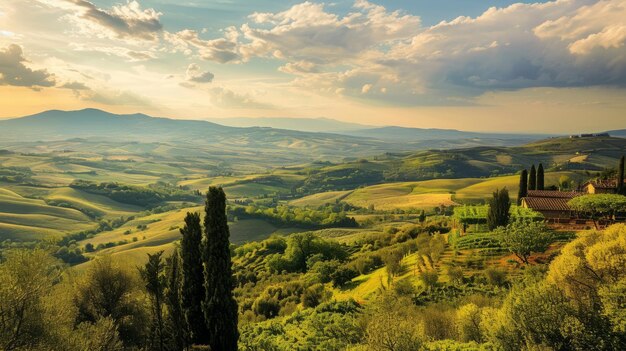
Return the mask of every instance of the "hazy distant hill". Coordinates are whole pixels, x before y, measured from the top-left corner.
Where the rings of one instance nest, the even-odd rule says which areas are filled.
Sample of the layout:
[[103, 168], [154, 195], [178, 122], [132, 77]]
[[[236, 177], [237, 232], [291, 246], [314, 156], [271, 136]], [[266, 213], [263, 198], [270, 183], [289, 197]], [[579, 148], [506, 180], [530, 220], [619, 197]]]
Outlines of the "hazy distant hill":
[[211, 119], [210, 121], [218, 124], [235, 127], [267, 127], [312, 132], [324, 132], [335, 133], [357, 137], [363, 137], [392, 142], [411, 142], [434, 141], [429, 147], [439, 148], [469, 147], [483, 145], [495, 145], [499, 146], [510, 145], [517, 145], [547, 137], [550, 135], [542, 134], [489, 133], [469, 132], [450, 129], [422, 128], [414, 128], [394, 126], [375, 127], [356, 123], [349, 123], [327, 118], [224, 118], [222, 119]]
[[495, 141], [499, 140], [503, 141], [505, 140], [515, 144], [523, 143], [533, 140], [538, 140], [550, 136], [545, 134], [524, 134], [502, 133], [489, 133], [469, 132], [450, 129], [435, 129], [413, 128], [392, 126], [386, 127], [372, 128], [343, 132], [342, 134], [386, 140], [404, 140], [406, 141], [413, 140], [481, 140], [485, 141], [491, 140]]
[[372, 128], [374, 127], [360, 124], [344, 122], [327, 118], [272, 118], [268, 117], [252, 118], [240, 117], [242, 118], [220, 118], [210, 119], [209, 121], [226, 126], [237, 127], [265, 127], [303, 131], [310, 132], [330, 132], [337, 133]]

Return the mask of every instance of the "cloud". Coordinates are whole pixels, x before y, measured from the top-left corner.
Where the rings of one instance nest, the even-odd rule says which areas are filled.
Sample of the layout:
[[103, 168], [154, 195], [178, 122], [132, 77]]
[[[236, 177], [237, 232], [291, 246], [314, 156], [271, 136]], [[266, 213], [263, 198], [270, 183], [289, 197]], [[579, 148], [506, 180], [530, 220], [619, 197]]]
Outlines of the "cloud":
[[289, 62], [283, 66], [279, 67], [279, 71], [286, 73], [295, 75], [299, 75], [313, 73], [320, 73], [320, 67], [314, 63], [307, 61], [298, 61], [296, 62]]
[[38, 70], [31, 69], [24, 64], [27, 60], [23, 55], [23, 49], [18, 45], [12, 44], [7, 47], [0, 50], [0, 85], [6, 85], [26, 87], [36, 90], [46, 87], [51, 87], [56, 84], [55, 77], [44, 69]]
[[175, 51], [180, 51], [189, 55], [196, 51], [202, 59], [220, 63], [237, 62], [240, 58], [237, 40], [239, 35], [237, 31], [234, 27], [230, 27], [225, 30], [225, 37], [211, 40], [207, 40], [201, 39], [197, 31], [188, 29], [173, 33], [166, 32], [164, 36], [166, 41], [173, 45]]
[[73, 13], [68, 17], [85, 32], [89, 32], [99, 36], [125, 39], [154, 41], [158, 39], [159, 34], [162, 30], [163, 26], [159, 19], [162, 14], [153, 9], [142, 9], [139, 3], [135, 0], [129, 1], [125, 4], [115, 5], [109, 10], [100, 8], [90, 1], [84, 0], [38, 0], [43, 3], [55, 7], [65, 9]]
[[76, 91], [90, 90], [90, 88], [83, 83], [81, 82], [71, 81], [73, 82], [68, 82], [60, 86], [59, 87], [59, 88], [64, 89], [68, 89]]
[[122, 58], [129, 62], [139, 62], [151, 60], [158, 58], [152, 51], [140, 50], [134, 50], [122, 47], [116, 46], [98, 46], [76, 43], [70, 43], [70, 46], [73, 50], [83, 52], [93, 52], [103, 54], [109, 56], [113, 56]]
[[199, 66], [193, 63], [188, 66], [186, 73], [186, 78], [188, 82], [199, 83], [210, 83], [214, 80], [214, 75], [210, 72], [206, 71], [202, 71]]
[[248, 94], [240, 94], [228, 89], [220, 87], [215, 87], [209, 90], [211, 97], [211, 102], [216, 106], [224, 108], [236, 108], [259, 109], [270, 109], [274, 108], [272, 105], [256, 101], [255, 99]]
[[127, 91], [107, 90], [101, 91], [93, 91], [80, 97], [84, 100], [114, 106], [125, 106], [148, 107], [153, 106], [152, 102], [147, 99], [132, 92]]

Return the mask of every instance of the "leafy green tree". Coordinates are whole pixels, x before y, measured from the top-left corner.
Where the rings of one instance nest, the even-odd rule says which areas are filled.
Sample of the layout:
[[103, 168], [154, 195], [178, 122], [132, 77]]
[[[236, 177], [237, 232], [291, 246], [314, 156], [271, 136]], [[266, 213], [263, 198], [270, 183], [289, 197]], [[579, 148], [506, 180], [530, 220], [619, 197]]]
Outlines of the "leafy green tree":
[[411, 300], [407, 298], [398, 298], [390, 295], [384, 297], [370, 307], [369, 318], [366, 328], [365, 336], [366, 344], [372, 351], [409, 351], [420, 350], [423, 343], [419, 335], [418, 328], [418, 321], [417, 312]]
[[160, 251], [154, 254], [148, 254], [148, 260], [144, 267], [139, 268], [141, 277], [145, 283], [145, 288], [149, 296], [151, 307], [152, 321], [150, 331], [150, 349], [155, 350], [163, 351], [165, 348], [166, 337], [163, 306], [165, 298], [166, 277], [164, 273], [165, 265], [162, 259], [163, 251]]
[[203, 256], [204, 270], [204, 278], [206, 297], [202, 305], [209, 333], [208, 338], [208, 345], [211, 350], [234, 351], [238, 350], [238, 307], [233, 295], [232, 265], [229, 239], [230, 235], [226, 215], [226, 196], [222, 188], [210, 187], [206, 197], [205, 211], [206, 215], [204, 220], [205, 236]]
[[543, 163], [540, 163], [537, 170], [537, 178], [536, 182], [537, 190], [544, 190], [545, 188], [545, 179], [544, 168], [542, 164]]
[[511, 204], [508, 190], [505, 188], [494, 192], [492, 197], [489, 201], [489, 207], [487, 215], [487, 223], [490, 230], [494, 230], [498, 227], [505, 226], [508, 224], [510, 217], [510, 210]]
[[521, 199], [527, 196], [528, 192], [528, 173], [526, 169], [525, 169], [521, 171], [520, 177], [519, 188], [517, 201], [518, 205], [521, 203]]
[[46, 324], [44, 298], [51, 290], [55, 281], [60, 278], [59, 262], [41, 249], [30, 250], [24, 249], [10, 250], [3, 253], [3, 260], [0, 264], [0, 350], [23, 350], [38, 349], [37, 346], [45, 345], [49, 332], [50, 325]]
[[77, 324], [84, 322], [96, 323], [102, 318], [111, 318], [115, 323], [118, 329], [120, 339], [126, 347], [140, 346], [144, 340], [146, 323], [145, 312], [139, 299], [140, 295], [138, 285], [137, 278], [114, 262], [110, 256], [97, 259], [90, 263], [90, 268], [86, 275], [76, 288], [74, 302], [78, 312], [76, 319]]
[[615, 219], [616, 214], [626, 212], [626, 196], [615, 194], [591, 194], [577, 197], [569, 201], [568, 203], [571, 208], [588, 216], [593, 220], [597, 229], [599, 219], [603, 219], [610, 222]]
[[530, 220], [517, 220], [505, 227], [501, 227], [496, 230], [495, 234], [499, 236], [502, 246], [506, 248], [526, 264], [529, 263], [528, 259], [532, 253], [545, 251], [554, 238], [553, 234], [543, 223]]
[[537, 174], [536, 169], [534, 163], [531, 167], [529, 174], [529, 179], [528, 190], [537, 190]]
[[475, 303], [470, 303], [460, 307], [456, 313], [456, 326], [457, 332], [461, 341], [466, 342], [474, 341], [480, 343], [484, 340], [480, 326], [482, 319], [480, 308]]
[[181, 256], [182, 270], [181, 303], [185, 318], [186, 324], [185, 328], [188, 328], [190, 342], [193, 344], [207, 344], [209, 334], [202, 309], [202, 302], [206, 296], [204, 284], [204, 271], [202, 257], [202, 230], [199, 213], [187, 213], [185, 220], [185, 226], [179, 230], [182, 234], [181, 245]]

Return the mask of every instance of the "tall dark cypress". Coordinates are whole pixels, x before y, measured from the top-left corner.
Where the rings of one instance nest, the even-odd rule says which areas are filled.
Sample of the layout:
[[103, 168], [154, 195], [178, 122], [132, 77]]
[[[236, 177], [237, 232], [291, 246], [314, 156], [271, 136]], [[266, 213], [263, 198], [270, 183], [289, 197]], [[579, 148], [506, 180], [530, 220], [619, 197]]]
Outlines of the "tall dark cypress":
[[535, 165], [533, 164], [530, 170], [529, 177], [528, 191], [529, 190], [537, 190], [537, 175], [535, 167]]
[[160, 251], [154, 254], [148, 254], [148, 261], [145, 265], [139, 269], [142, 278], [146, 284], [145, 287], [150, 298], [152, 321], [150, 328], [150, 350], [155, 350], [164, 351], [166, 346], [165, 343], [165, 327], [163, 306], [165, 298], [166, 279], [164, 273], [165, 265], [162, 259], [163, 251]]
[[184, 350], [187, 346], [187, 339], [188, 331], [181, 299], [182, 285], [181, 258], [178, 247], [166, 261], [166, 268], [167, 286], [165, 292], [165, 303], [168, 308], [168, 329], [171, 336], [171, 347], [168, 349], [177, 350]]
[[518, 205], [521, 204], [521, 200], [522, 198], [527, 196], [528, 192], [528, 171], [525, 169], [521, 172], [520, 177], [519, 186], [518, 197], [517, 201]]
[[510, 209], [511, 205], [508, 190], [505, 188], [494, 192], [492, 197], [489, 202], [489, 207], [487, 215], [487, 222], [489, 230], [493, 230], [498, 227], [505, 226], [508, 224], [510, 217]]
[[232, 264], [230, 251], [229, 232], [226, 213], [226, 197], [222, 188], [210, 187], [207, 195], [205, 208], [206, 214], [204, 222], [205, 230], [205, 247], [203, 253], [206, 297], [203, 306], [207, 326], [209, 330], [208, 344], [210, 350], [229, 351], [236, 351], [239, 334], [237, 327], [238, 312], [237, 303], [233, 295]]
[[536, 182], [537, 190], [544, 190], [545, 188], [545, 180], [544, 169], [542, 163], [540, 163], [537, 170], [537, 180]]
[[207, 327], [202, 309], [202, 304], [206, 295], [204, 284], [204, 272], [202, 256], [202, 229], [199, 213], [187, 213], [185, 220], [185, 226], [180, 231], [182, 235], [181, 246], [182, 275], [183, 277], [181, 293], [182, 307], [184, 311], [185, 319], [189, 333], [189, 340], [192, 344], [207, 345], [209, 338], [209, 332]]
[[619, 194], [626, 195], [626, 189], [624, 185], [624, 181], [625, 177], [624, 173], [625, 171], [624, 166], [625, 168], [625, 158], [623, 155], [620, 160], [618, 172], [618, 176], [617, 183], [618, 181], [617, 188], [617, 193]]

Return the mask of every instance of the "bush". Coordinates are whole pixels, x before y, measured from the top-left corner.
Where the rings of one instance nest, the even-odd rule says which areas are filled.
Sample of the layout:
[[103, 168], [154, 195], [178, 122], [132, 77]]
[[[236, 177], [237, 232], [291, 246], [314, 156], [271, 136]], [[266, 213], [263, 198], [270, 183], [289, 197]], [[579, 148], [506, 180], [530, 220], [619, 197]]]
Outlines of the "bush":
[[508, 284], [506, 272], [498, 268], [490, 267], [483, 272], [485, 278], [488, 284], [493, 286], [502, 287]]
[[310, 308], [317, 307], [321, 303], [327, 300], [330, 294], [325, 288], [323, 284], [315, 284], [305, 289], [301, 297], [301, 302], [305, 308]]

